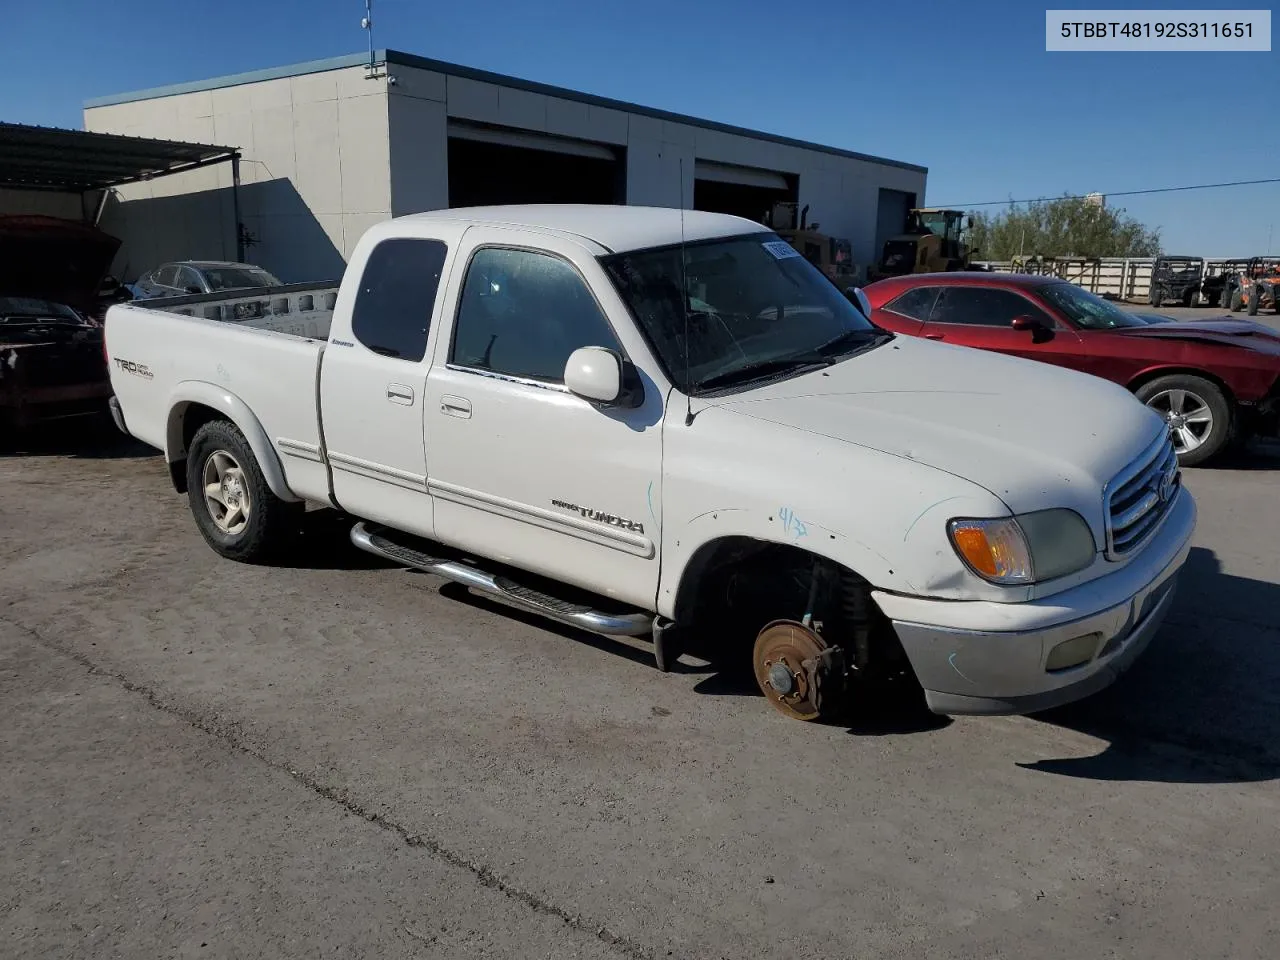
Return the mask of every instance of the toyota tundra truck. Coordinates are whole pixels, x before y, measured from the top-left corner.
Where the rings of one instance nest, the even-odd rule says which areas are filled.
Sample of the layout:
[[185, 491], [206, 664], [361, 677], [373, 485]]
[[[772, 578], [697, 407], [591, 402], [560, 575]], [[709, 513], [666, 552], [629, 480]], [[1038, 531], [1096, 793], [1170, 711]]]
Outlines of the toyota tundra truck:
[[175, 490], [187, 495], [199, 532], [215, 552], [233, 561], [268, 562], [287, 548], [309, 503], [353, 517], [352, 540], [361, 549], [591, 632], [647, 638], [660, 670], [701, 649], [752, 671], [767, 700], [785, 715], [808, 720], [846, 715], [876, 683], [905, 679], [936, 714], [1032, 713], [1103, 689], [1141, 654], [1164, 620], [1195, 527], [1196, 505], [1184, 487], [1165, 423], [1119, 385], [1048, 365], [893, 334], [874, 325], [862, 291], [840, 289], [768, 228], [738, 217], [662, 208], [551, 205], [448, 210], [396, 218], [371, 227], [359, 241], [323, 322], [246, 325], [233, 310], [191, 304], [181, 313], [128, 304], [109, 309], [105, 329], [117, 426], [163, 452]]

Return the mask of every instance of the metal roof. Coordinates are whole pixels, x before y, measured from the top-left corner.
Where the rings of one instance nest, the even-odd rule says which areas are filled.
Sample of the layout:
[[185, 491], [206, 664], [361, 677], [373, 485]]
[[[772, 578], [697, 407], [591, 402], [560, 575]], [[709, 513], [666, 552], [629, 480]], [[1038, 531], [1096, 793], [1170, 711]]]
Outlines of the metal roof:
[[231, 159], [238, 154], [236, 148], [0, 122], [0, 187], [79, 192], [116, 186]]
[[[692, 126], [922, 173], [927, 173], [927, 167], [694, 117], [468, 67], [393, 50], [374, 51], [374, 61], [379, 64], [392, 64], [428, 70], [450, 76], [480, 81], [616, 110], [628, 113]], [[369, 62], [369, 54], [362, 53], [178, 84], [86, 100], [83, 106], [87, 109], [303, 75], [364, 65]]]

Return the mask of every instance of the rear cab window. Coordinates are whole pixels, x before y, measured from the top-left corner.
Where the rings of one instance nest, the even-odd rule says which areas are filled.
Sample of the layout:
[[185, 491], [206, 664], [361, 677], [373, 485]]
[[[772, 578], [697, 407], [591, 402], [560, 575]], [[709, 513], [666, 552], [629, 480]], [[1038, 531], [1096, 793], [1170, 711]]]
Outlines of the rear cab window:
[[352, 334], [366, 348], [381, 355], [414, 363], [421, 361], [425, 355], [431, 320], [448, 251], [447, 244], [436, 239], [395, 237], [380, 241], [370, 253], [362, 274], [352, 313]]

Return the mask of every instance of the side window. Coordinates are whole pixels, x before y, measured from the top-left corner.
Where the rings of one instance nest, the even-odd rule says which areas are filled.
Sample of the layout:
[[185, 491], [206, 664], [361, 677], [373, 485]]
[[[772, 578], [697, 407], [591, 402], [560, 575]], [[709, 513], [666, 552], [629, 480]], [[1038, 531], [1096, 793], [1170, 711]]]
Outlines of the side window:
[[938, 294], [938, 287], [916, 287], [907, 291], [885, 305], [883, 309], [921, 321], [927, 321]]
[[153, 282], [159, 285], [172, 287], [176, 285], [176, 281], [177, 267], [173, 265], [168, 265], [159, 269], [154, 275]]
[[579, 347], [594, 346], [621, 349], [595, 298], [577, 271], [567, 261], [552, 255], [521, 250], [486, 248], [477, 251], [469, 265], [460, 301], [450, 361], [459, 365], [503, 374], [557, 383], [562, 382], [565, 364], [570, 354]]
[[978, 326], [1008, 327], [1016, 316], [1031, 316], [1041, 320], [1049, 327], [1054, 326], [1051, 318], [1029, 300], [1011, 291], [990, 288], [953, 286], [943, 289], [929, 322]]
[[430, 322], [448, 247], [443, 241], [415, 238], [391, 238], [374, 246], [365, 265], [353, 309], [352, 328], [355, 338], [367, 348], [382, 355], [413, 362], [421, 361], [425, 354]]
[[193, 287], [202, 291], [203, 287], [199, 277], [194, 270], [188, 267], [182, 267], [178, 269], [176, 282], [173, 285], [184, 291]]

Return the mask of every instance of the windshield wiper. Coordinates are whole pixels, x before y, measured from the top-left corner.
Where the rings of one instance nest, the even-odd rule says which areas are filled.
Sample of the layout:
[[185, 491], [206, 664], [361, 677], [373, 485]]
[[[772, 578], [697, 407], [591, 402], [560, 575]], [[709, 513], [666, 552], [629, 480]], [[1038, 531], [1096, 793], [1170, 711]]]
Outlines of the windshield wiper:
[[[816, 353], [829, 358], [846, 356], [869, 348], [894, 337], [892, 332], [874, 329], [851, 329], [820, 345], [814, 349]], [[854, 347], [854, 349], [846, 351], [845, 347]]]
[[834, 358], [815, 352], [807, 352], [799, 355], [768, 360], [758, 363], [736, 368], [707, 378], [698, 382], [694, 386], [695, 391], [738, 384], [765, 378], [769, 376], [805, 368], [819, 368], [829, 366], [835, 362]]

